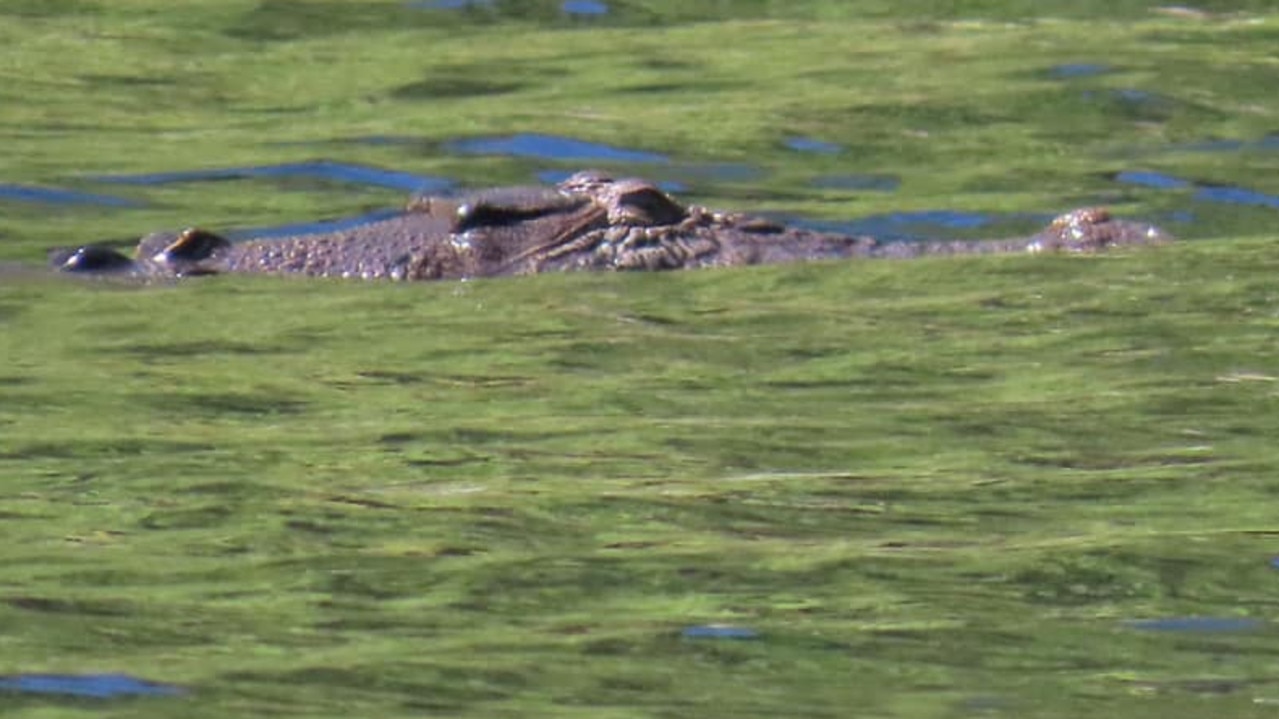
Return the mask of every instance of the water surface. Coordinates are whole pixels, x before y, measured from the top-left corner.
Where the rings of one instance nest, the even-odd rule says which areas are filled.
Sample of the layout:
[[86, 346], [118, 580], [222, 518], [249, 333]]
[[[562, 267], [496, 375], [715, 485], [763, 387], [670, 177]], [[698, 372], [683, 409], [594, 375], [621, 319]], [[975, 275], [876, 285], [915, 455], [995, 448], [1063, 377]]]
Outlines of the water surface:
[[[1275, 413], [1275, 242], [1273, 9], [1263, 2], [1215, 3], [1172, 16], [1144, 2], [846, 3], [609, 2], [600, 16], [554, 0], [429, 9], [398, 3], [32, 2], [5, 3], [6, 78], [4, 183], [56, 192], [2, 200], [0, 258], [39, 267], [49, 247], [199, 224], [244, 234], [393, 211], [408, 193], [558, 180], [585, 165], [653, 178], [691, 201], [861, 232], [964, 236], [1021, 232], [1070, 207], [1098, 204], [1166, 224], [1188, 242], [1099, 258], [989, 258], [806, 265], [652, 275], [605, 274], [410, 285], [236, 277], [153, 285], [51, 280], [24, 271], [0, 276], [0, 514], [6, 534], [0, 553], [0, 707], [15, 715], [226, 716], [849, 716], [1213, 717], [1258, 716], [1279, 698], [1273, 667]], [[91, 697], [107, 686], [181, 688], [182, 695]], [[136, 201], [128, 207], [58, 195], [60, 189]]]

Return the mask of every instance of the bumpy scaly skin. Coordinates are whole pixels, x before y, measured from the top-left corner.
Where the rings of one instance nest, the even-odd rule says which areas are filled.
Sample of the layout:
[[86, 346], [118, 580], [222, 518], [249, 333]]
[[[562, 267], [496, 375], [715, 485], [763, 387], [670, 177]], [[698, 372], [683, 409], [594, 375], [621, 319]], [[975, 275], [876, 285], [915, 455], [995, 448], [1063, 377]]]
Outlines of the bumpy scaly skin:
[[56, 253], [52, 259], [62, 270], [84, 272], [125, 272], [142, 276], [183, 276], [220, 273], [291, 274], [375, 279], [424, 280], [517, 275], [578, 270], [663, 270], [846, 258], [901, 258], [934, 255], [1010, 253], [1096, 253], [1119, 246], [1161, 244], [1172, 238], [1151, 224], [1113, 219], [1105, 209], [1087, 208], [1065, 213], [1031, 237], [982, 241], [885, 242], [872, 238], [789, 228], [760, 217], [683, 205], [648, 181], [633, 179], [615, 180], [599, 172], [581, 172], [552, 188], [497, 188], [461, 198], [414, 197], [403, 215], [347, 230], [232, 243], [212, 233], [193, 228], [177, 234], [159, 233], [142, 238], [133, 261], [96, 245]]

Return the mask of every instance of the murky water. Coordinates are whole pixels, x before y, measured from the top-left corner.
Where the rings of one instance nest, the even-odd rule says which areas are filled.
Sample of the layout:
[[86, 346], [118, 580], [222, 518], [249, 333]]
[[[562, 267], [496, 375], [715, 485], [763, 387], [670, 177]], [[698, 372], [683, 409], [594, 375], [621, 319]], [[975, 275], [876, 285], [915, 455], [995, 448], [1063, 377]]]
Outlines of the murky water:
[[[0, 621], [0, 710], [29, 714], [260, 716], [1267, 716], [1279, 702], [1274, 616], [1275, 334], [1274, 257], [1261, 242], [1279, 223], [1275, 157], [1274, 98], [1235, 78], [1267, 66], [1276, 20], [1257, 2], [1154, 8], [1143, 2], [1001, 3], [995, 10], [931, 3], [538, 2], [471, 0], [461, 2], [260, 4], [246, 10], [195, 2], [164, 24], [168, 6], [24, 3], [3, 9], [14, 54], [36, 69], [77, 51], [65, 74], [26, 85], [15, 71], [3, 107], [12, 172], [3, 173], [0, 284]], [[220, 279], [155, 286], [49, 281], [35, 271], [45, 247], [212, 219], [238, 239], [338, 228], [387, 216], [412, 192], [450, 193], [495, 183], [555, 182], [586, 165], [652, 178], [675, 194], [822, 229], [904, 238], [1019, 234], [1072, 205], [1111, 204], [1195, 241], [1253, 239], [1235, 250], [1022, 264], [767, 268], [670, 276], [586, 276], [420, 286]], [[928, 78], [959, 67], [966, 95], [1000, 101], [965, 105]], [[1005, 147], [1029, 137], [1057, 151], [1047, 170]], [[434, 40], [372, 65], [415, 27]], [[1096, 20], [1092, 33], [1132, 33], [1095, 47], [1069, 22]], [[128, 146], [129, 126], [155, 114], [162, 125]], [[816, 52], [805, 38], [838, 27]]]

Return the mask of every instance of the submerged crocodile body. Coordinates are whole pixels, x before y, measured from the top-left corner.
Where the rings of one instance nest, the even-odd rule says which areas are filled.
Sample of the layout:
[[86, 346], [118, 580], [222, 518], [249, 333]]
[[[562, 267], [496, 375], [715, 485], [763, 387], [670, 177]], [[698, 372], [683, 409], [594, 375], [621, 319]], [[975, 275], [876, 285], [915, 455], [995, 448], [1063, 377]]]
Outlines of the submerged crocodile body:
[[425, 280], [504, 276], [580, 270], [663, 270], [846, 258], [896, 258], [942, 254], [1033, 253], [1095, 253], [1119, 246], [1167, 243], [1171, 238], [1159, 228], [1144, 223], [1114, 219], [1104, 209], [1088, 208], [1065, 213], [1033, 236], [985, 241], [891, 241], [788, 227], [760, 217], [681, 204], [652, 183], [637, 179], [616, 180], [599, 172], [580, 172], [554, 187], [493, 189], [458, 198], [428, 196], [412, 198], [403, 214], [349, 229], [233, 243], [209, 231], [192, 228], [179, 233], [156, 233], [142, 238], [132, 259], [99, 244], [51, 253], [53, 265], [68, 272], [126, 273], [144, 277], [173, 277], [226, 273], [286, 274], [373, 279]]

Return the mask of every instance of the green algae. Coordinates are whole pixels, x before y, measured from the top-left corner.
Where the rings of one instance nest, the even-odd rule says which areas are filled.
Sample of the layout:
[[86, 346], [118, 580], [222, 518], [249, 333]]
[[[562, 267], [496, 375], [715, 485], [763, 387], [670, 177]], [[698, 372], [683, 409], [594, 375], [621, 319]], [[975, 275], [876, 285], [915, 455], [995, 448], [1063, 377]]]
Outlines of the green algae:
[[[89, 706], [104, 716], [619, 716], [1260, 716], [1276, 698], [1274, 632], [1160, 633], [1128, 627], [1128, 619], [1187, 616], [1271, 618], [1278, 329], [1273, 215], [1231, 207], [1211, 240], [1101, 258], [984, 258], [814, 265], [658, 275], [550, 277], [413, 286], [227, 277], [160, 287], [0, 276], [1, 673], [122, 671], [191, 688], [186, 697]], [[334, 158], [489, 183], [527, 179], [530, 160], [449, 157], [438, 144], [457, 136], [539, 130], [664, 153], [689, 161], [748, 160], [771, 174], [708, 201], [840, 217], [915, 206], [1046, 211], [1104, 197], [1128, 211], [1176, 207], [1185, 195], [1114, 189], [1101, 175], [1134, 166], [1274, 190], [1272, 157], [1156, 152], [1169, 143], [1210, 137], [1255, 138], [1274, 129], [1277, 107], [1264, 82], [1276, 19], [1238, 14], [1194, 22], [1123, 3], [1100, 19], [1065, 4], [1049, 19], [1022, 5], [900, 3], [744, 4], [743, 20], [709, 23], [711, 3], [630, 3], [598, 28], [538, 10], [523, 20], [412, 12], [390, 3], [13, 3], [0, 35], [11, 51], [0, 88], [4, 181], [102, 189], [86, 175]], [[3, 206], [0, 247], [4, 259], [38, 263], [46, 246], [191, 223], [231, 228], [350, 213], [399, 201], [397, 193], [256, 183], [111, 189], [154, 203], [143, 211]], [[849, 197], [804, 187], [798, 179], [848, 164], [902, 176], [902, 192]], [[1156, 116], [1116, 117], [1080, 93], [1134, 85], [1172, 99]], [[82, 700], [0, 694], [0, 706], [21, 717], [81, 714]], [[1115, 71], [1066, 84], [1043, 77], [1046, 67], [1102, 57]], [[712, 622], [753, 628], [757, 641], [684, 640], [682, 628]], [[799, 133], [844, 145], [836, 158], [789, 153], [782, 140]], [[344, 141], [377, 134], [423, 137], [415, 152]]]

